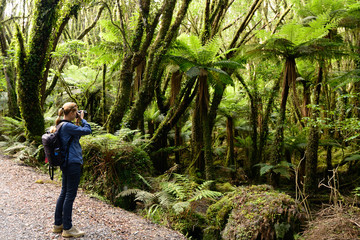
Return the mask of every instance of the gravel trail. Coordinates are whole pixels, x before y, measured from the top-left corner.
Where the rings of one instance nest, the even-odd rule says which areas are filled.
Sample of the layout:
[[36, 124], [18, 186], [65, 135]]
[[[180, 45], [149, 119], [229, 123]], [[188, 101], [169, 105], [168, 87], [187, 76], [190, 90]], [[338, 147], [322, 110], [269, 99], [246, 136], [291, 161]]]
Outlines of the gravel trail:
[[[0, 155], [0, 239], [8, 240], [29, 239], [43, 240], [44, 239], [65, 239], [59, 234], [55, 234], [51, 232], [53, 221], [53, 214], [57, 198], [60, 192], [61, 186], [60, 182], [50, 181], [48, 175], [36, 171], [36, 169], [17, 163], [5, 156]], [[186, 239], [184, 236], [177, 232], [162, 226], [154, 224], [134, 214], [119, 208], [117, 208], [89, 196], [79, 189], [77, 197], [74, 203], [73, 218], [73, 224], [86, 233], [84, 237], [77, 239], [110, 239], [139, 240], [143, 239], [166, 240], [177, 240]]]

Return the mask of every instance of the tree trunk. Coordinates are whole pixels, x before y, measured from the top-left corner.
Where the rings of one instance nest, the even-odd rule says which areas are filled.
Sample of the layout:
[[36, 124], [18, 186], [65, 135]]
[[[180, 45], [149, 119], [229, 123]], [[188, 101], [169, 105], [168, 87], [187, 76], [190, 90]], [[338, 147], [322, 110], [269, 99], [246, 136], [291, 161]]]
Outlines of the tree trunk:
[[[306, 175], [305, 182], [305, 191], [308, 193], [314, 192], [317, 188], [317, 180], [316, 182], [317, 174], [318, 157], [319, 133], [319, 129], [316, 123], [319, 116], [319, 110], [315, 109], [314, 110], [311, 117], [314, 124], [312, 124], [309, 130], [308, 141], [307, 140], [306, 153], [305, 151], [306, 157], [306, 162], [305, 171]], [[315, 103], [318, 107], [320, 101], [321, 85], [323, 78], [323, 60], [320, 64], [318, 76], [315, 91]]]
[[153, 98], [154, 94], [154, 88], [161, 77], [160, 64], [176, 34], [182, 21], [185, 16], [189, 4], [192, 0], [183, 0], [182, 5], [175, 20], [173, 24], [171, 25], [173, 13], [176, 4], [176, 0], [172, 0], [170, 1], [166, 1], [165, 6], [163, 10], [163, 15], [158, 35], [150, 51], [144, 76], [144, 82], [142, 86], [134, 104], [130, 111], [129, 116], [127, 123], [130, 129], [136, 129], [139, 117], [143, 114]]
[[[203, 127], [200, 120], [200, 113], [198, 108], [193, 109], [192, 122], [192, 133], [191, 142], [192, 154], [192, 158], [195, 159], [195, 167], [198, 171], [203, 172], [205, 169], [205, 165], [204, 152], [203, 148], [204, 146], [203, 141], [204, 143], [203, 136]], [[195, 101], [195, 106], [199, 106], [199, 97], [197, 94]]]
[[120, 82], [118, 90], [117, 96], [113, 105], [112, 106], [110, 113], [105, 124], [108, 132], [113, 133], [120, 128], [121, 121], [130, 103], [130, 97], [132, 81], [133, 73], [132, 65], [132, 61], [133, 55], [129, 53], [127, 53], [124, 58], [122, 62], [122, 68], [120, 74]]
[[202, 127], [202, 131], [204, 146], [205, 173], [206, 180], [210, 180], [213, 179], [213, 173], [212, 150], [212, 141], [211, 132], [208, 115], [209, 101], [209, 95], [208, 76], [208, 72], [204, 69], [200, 69], [199, 84], [199, 90], [198, 94], [199, 96], [199, 104], [195, 107], [200, 109], [199, 110], [200, 115], [199, 118], [201, 122]]
[[274, 84], [267, 105], [263, 119], [260, 132], [259, 141], [259, 147], [258, 162], [264, 162], [263, 159], [266, 142], [268, 135], [269, 130], [269, 126], [268, 122], [269, 122], [270, 115], [272, 111], [275, 98], [279, 90], [280, 86], [280, 77]]
[[286, 115], [286, 107], [290, 84], [289, 80], [290, 76], [295, 70], [295, 60], [287, 60], [285, 64], [285, 70], [283, 82], [282, 93], [279, 116], [276, 127], [275, 139], [274, 139], [272, 156], [271, 161], [271, 165], [275, 165], [280, 162], [283, 157], [283, 141], [284, 135], [283, 135], [285, 119]]
[[252, 179], [256, 179], [259, 174], [257, 170], [259, 169], [253, 167], [254, 165], [259, 164], [257, 154], [258, 156], [258, 107], [258, 103], [256, 95], [253, 100], [253, 101], [250, 102], [251, 112], [250, 120], [252, 128], [251, 138], [252, 140], [252, 146], [250, 158], [250, 164], [248, 164], [249, 167], [248, 172], [252, 174], [251, 175]]
[[[187, 82], [186, 86], [180, 94], [176, 104], [168, 112], [165, 118], [157, 129], [154, 135], [150, 140], [148, 144], [144, 149], [149, 153], [159, 150], [161, 144], [162, 139], [166, 139], [169, 131], [176, 125], [183, 114], [189, 106], [194, 98], [197, 92], [198, 87], [196, 85], [193, 91], [192, 90], [196, 79], [191, 79]], [[160, 166], [154, 165], [155, 169]], [[161, 168], [156, 170], [161, 171]], [[150, 126], [149, 129], [150, 131]]]
[[103, 70], [102, 87], [102, 122], [105, 123], [106, 119], [106, 78], [107, 66], [105, 63], [103, 66]]
[[[128, 109], [131, 99], [131, 88], [133, 80], [134, 70], [145, 58], [145, 53], [139, 54], [138, 52], [141, 47], [141, 39], [143, 38], [144, 30], [144, 21], [148, 22], [148, 18], [150, 1], [146, 0], [147, 1], [140, 1], [141, 6], [141, 10], [138, 19], [137, 26], [131, 47], [125, 55], [122, 61], [122, 66], [120, 74], [118, 92], [114, 104], [113, 104], [109, 115], [105, 124], [108, 132], [113, 133], [119, 128], [123, 118]], [[152, 37], [153, 32], [151, 30], [147, 37]], [[155, 23], [158, 20], [155, 18]]]
[[[273, 145], [273, 148], [270, 161], [273, 166], [277, 165], [283, 158], [284, 150], [284, 128], [286, 113], [286, 108], [287, 100], [289, 93], [289, 89], [292, 81], [295, 81], [296, 75], [296, 68], [295, 59], [291, 58], [286, 59], [284, 76], [283, 83], [282, 95], [281, 100], [279, 116], [277, 123], [275, 137]], [[272, 183], [274, 185], [279, 185], [279, 176], [276, 174], [272, 174], [275, 175], [271, 177]]]
[[228, 115], [226, 123], [227, 141], [227, 152], [226, 161], [226, 165], [229, 166], [235, 165], [235, 169], [237, 168], [234, 156], [234, 131], [233, 118], [229, 116]]
[[19, 46], [17, 54], [18, 56], [19, 81], [17, 86], [19, 95], [19, 104], [22, 117], [25, 121], [26, 136], [29, 141], [35, 140], [37, 144], [41, 142], [41, 136], [44, 132], [44, 119], [42, 113], [40, 94], [40, 86], [46, 62], [49, 55], [49, 46], [51, 35], [56, 19], [56, 11], [59, 0], [41, 0], [36, 2], [36, 8], [32, 26], [33, 26], [30, 36], [29, 50], [28, 56], [26, 56], [24, 41], [20, 33], [19, 27], [17, 27], [17, 38]]

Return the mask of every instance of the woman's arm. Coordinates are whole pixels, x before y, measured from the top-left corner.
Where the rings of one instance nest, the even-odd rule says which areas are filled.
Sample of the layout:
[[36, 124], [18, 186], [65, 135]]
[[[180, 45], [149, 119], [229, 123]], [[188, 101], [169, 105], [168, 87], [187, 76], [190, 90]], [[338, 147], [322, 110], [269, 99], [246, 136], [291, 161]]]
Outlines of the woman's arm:
[[71, 135], [77, 136], [81, 136], [91, 134], [92, 132], [90, 124], [84, 119], [81, 120], [82, 124], [81, 126], [78, 126], [74, 124], [65, 124], [67, 125], [65, 129], [66, 132]]

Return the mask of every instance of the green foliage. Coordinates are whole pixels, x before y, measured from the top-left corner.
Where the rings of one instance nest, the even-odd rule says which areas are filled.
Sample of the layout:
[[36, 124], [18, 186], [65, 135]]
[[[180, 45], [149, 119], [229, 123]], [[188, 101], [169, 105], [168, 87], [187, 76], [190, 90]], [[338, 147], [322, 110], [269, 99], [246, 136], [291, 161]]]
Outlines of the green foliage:
[[0, 120], [0, 133], [1, 135], [5, 135], [12, 138], [15, 141], [22, 141], [22, 143], [25, 139], [25, 124], [24, 120], [11, 118], [12, 117], [1, 117]]
[[360, 187], [357, 187], [353, 190], [353, 194], [356, 196], [360, 197]]
[[281, 162], [275, 165], [276, 166], [265, 163], [261, 163], [254, 165], [254, 167], [259, 166], [260, 168], [260, 174], [261, 176], [265, 174], [272, 174], [270, 173], [278, 174], [281, 176], [285, 177], [290, 180], [291, 174], [293, 171], [293, 164], [290, 163], [285, 161], [281, 161]]
[[99, 194], [104, 196], [116, 205], [118, 205], [127, 208], [125, 199], [120, 198], [119, 193], [125, 189], [130, 188], [134, 188], [142, 186], [142, 181], [139, 179], [137, 173], [148, 177], [152, 172], [152, 164], [148, 155], [139, 148], [128, 142], [124, 142], [117, 136], [109, 134], [102, 134], [104, 135], [88, 136], [81, 138], [81, 143], [83, 151], [84, 162], [82, 183], [85, 189], [93, 190]]
[[37, 148], [37, 147], [33, 145], [26, 141], [25, 132], [25, 125], [24, 120], [15, 119], [8, 117], [0, 117], [0, 133], [1, 139], [0, 146], [4, 153], [15, 156], [17, 160], [22, 161], [32, 166], [39, 166], [39, 154], [41, 154], [42, 147]]
[[52, 57], [57, 57], [72, 56], [77, 57], [79, 51], [84, 51], [86, 46], [85, 42], [84, 42], [80, 40], [68, 40], [68, 41], [58, 44], [55, 52], [52, 52]]
[[181, 71], [185, 72], [189, 78], [195, 77], [200, 75], [200, 69], [204, 69], [208, 72], [209, 76], [208, 78], [211, 84], [215, 86], [219, 82], [226, 84], [233, 84], [233, 81], [229, 75], [224, 71], [220, 68], [232, 69], [243, 68], [243, 66], [239, 62], [227, 60], [223, 61], [219, 60], [220, 56], [219, 54], [220, 46], [217, 38], [212, 39], [204, 45], [202, 45], [201, 41], [198, 37], [193, 35], [189, 36], [185, 35], [178, 36], [178, 38], [173, 47], [169, 53], [169, 57], [173, 62], [179, 66]]
[[[86, 66], [84, 67], [79, 67], [75, 65], [71, 65], [64, 71], [63, 76], [64, 80], [68, 83], [77, 87], [81, 87], [85, 88], [88, 84], [92, 83], [94, 79], [96, 79], [97, 73], [97, 71]], [[91, 87], [96, 87], [92, 84], [93, 86]]]
[[150, 178], [146, 179], [140, 176], [139, 176], [144, 182], [146, 186], [150, 187], [149, 191], [137, 189], [131, 189], [123, 191], [119, 196], [128, 196], [134, 193], [135, 197], [135, 201], [141, 201], [144, 205], [143, 215], [148, 218], [156, 222], [170, 225], [175, 229], [187, 234], [190, 232], [192, 227], [200, 227], [200, 225], [196, 225], [195, 222], [203, 224], [204, 216], [203, 216], [195, 210], [203, 204], [207, 205], [207, 201], [213, 201], [218, 199], [223, 195], [219, 192], [211, 190], [209, 188], [213, 185], [213, 181], [206, 181], [202, 183], [198, 183], [191, 177], [173, 173], [167, 173], [156, 178]]

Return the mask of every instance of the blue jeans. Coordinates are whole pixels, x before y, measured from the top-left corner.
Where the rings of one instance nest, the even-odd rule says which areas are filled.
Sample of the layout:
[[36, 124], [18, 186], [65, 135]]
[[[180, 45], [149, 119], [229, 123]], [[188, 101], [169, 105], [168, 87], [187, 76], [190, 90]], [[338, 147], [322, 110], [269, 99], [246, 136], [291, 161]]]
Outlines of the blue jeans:
[[72, 226], [72, 213], [73, 203], [76, 197], [81, 175], [81, 164], [68, 164], [68, 167], [61, 168], [62, 172], [62, 187], [60, 195], [57, 201], [55, 212], [55, 225], [59, 225], [63, 224], [64, 230], [69, 230]]

